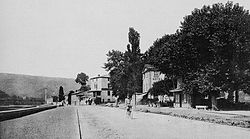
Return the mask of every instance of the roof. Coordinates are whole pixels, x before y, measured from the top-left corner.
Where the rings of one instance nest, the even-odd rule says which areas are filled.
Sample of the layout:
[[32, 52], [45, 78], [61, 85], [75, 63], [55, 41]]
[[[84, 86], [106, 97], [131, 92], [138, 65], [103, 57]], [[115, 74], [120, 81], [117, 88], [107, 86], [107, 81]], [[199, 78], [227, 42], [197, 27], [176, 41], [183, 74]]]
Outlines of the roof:
[[158, 69], [153, 66], [149, 64], [145, 64], [143, 70], [142, 74], [143, 73], [145, 73], [149, 71], [160, 71]]
[[76, 96], [81, 95], [87, 95], [87, 91], [78, 91], [71, 94], [74, 95], [78, 95]]
[[107, 75], [101, 75], [103, 76], [98, 75], [98, 76], [90, 78], [91, 81], [91, 79], [104, 78], [111, 78]]
[[169, 90], [169, 92], [174, 92], [174, 93], [178, 92], [182, 92], [184, 90], [180, 89], [172, 89], [174, 90]]

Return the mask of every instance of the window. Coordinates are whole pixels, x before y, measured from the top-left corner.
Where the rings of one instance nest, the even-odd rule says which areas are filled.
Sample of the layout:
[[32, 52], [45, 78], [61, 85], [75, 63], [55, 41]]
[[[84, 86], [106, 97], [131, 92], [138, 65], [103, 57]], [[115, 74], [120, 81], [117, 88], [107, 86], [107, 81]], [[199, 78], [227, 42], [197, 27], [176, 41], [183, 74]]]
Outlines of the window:
[[97, 96], [100, 96], [101, 94], [101, 92], [97, 92]]
[[97, 91], [98, 85], [97, 84], [94, 84], [94, 87]]
[[159, 80], [159, 72], [153, 72], [153, 80]]
[[173, 87], [173, 89], [176, 89], [177, 87], [177, 79], [172, 79]]
[[158, 77], [158, 72], [154, 72], [154, 76], [155, 78]]
[[108, 88], [112, 88], [110, 83], [108, 83]]
[[108, 90], [107, 95], [110, 96], [110, 91], [109, 92]]

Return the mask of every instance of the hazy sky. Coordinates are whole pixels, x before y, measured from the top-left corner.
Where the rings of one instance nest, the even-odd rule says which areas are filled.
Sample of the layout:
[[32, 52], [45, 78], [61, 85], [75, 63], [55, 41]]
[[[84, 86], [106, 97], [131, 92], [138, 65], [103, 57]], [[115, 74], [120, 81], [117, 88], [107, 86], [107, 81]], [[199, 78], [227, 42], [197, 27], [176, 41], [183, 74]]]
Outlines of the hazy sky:
[[[204, 5], [209, 5], [219, 2], [225, 3], [228, 0], [0, 0], [0, 72], [44, 76], [76, 78], [77, 73], [83, 72], [92, 77], [101, 74], [107, 74], [103, 68], [103, 63], [107, 61], [106, 53], [112, 49], [124, 51], [128, 42], [128, 31], [129, 27], [133, 27], [141, 34], [141, 49], [143, 53], [149, 48], [156, 39], [161, 37], [165, 34], [169, 34], [174, 33], [179, 26], [184, 16], [189, 15], [194, 8], [200, 8]], [[250, 0], [235, 0], [234, 3], [238, 3], [250, 11]]]

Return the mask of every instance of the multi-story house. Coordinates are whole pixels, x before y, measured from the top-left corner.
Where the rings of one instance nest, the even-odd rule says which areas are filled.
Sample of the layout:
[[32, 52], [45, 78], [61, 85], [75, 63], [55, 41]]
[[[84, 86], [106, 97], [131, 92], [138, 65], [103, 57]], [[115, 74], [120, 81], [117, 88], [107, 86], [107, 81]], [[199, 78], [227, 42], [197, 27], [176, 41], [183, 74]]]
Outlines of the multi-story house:
[[[154, 83], [160, 81], [160, 80], [164, 80], [164, 77], [165, 75], [158, 71], [159, 70], [154, 67], [148, 64], [147, 63], [144, 67], [143, 72], [143, 93], [147, 93], [148, 92], [150, 88], [152, 88]], [[153, 97], [150, 95], [149, 93], [149, 97]]]
[[112, 91], [110, 85], [110, 77], [108, 76], [102, 76], [98, 75], [98, 76], [90, 78], [89, 82], [91, 90], [90, 88], [89, 92], [93, 94], [91, 95], [95, 98], [96, 98], [97, 103], [113, 102], [115, 101], [115, 97], [112, 95]]

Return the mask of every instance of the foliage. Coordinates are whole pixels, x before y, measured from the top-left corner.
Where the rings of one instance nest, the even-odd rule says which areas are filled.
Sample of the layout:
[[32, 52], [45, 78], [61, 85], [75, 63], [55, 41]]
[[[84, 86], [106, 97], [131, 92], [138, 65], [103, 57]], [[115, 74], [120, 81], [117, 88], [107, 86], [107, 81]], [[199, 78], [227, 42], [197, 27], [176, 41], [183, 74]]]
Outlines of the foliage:
[[244, 90], [249, 89], [250, 76], [250, 13], [238, 4], [233, 4], [232, 2], [228, 2], [224, 5], [220, 3], [209, 6], [204, 6], [200, 9], [195, 9], [191, 15], [186, 16], [181, 24], [181, 29], [174, 34], [169, 35], [165, 35], [161, 38], [156, 40], [154, 43], [144, 55], [145, 62], [157, 67], [161, 72], [166, 74], [168, 78], [173, 78], [176, 76], [181, 76], [184, 80], [186, 90], [192, 93], [193, 87], [198, 88], [198, 91], [205, 93], [206, 92], [212, 92], [222, 90], [232, 91], [241, 89]]
[[71, 97], [74, 92], [75, 91], [71, 90], [68, 95], [68, 104], [71, 105]]
[[129, 28], [129, 34], [128, 32], [129, 42], [130, 44], [127, 45], [127, 51], [125, 51], [124, 55], [126, 64], [127, 63], [126, 68], [128, 77], [127, 92], [127, 93], [131, 95], [137, 92], [142, 92], [142, 71], [144, 64], [143, 66], [142, 58], [142, 54], [141, 54], [139, 45], [140, 41], [140, 34], [132, 28]]
[[160, 95], [165, 95], [165, 94], [169, 95], [169, 91], [172, 87], [172, 81], [170, 80], [162, 80], [154, 83], [152, 88], [149, 89], [149, 92], [153, 95], [155, 96]]
[[121, 52], [116, 50], [112, 50], [107, 53], [107, 63], [104, 63], [104, 67], [108, 72], [109, 70], [110, 78], [110, 82], [112, 87], [113, 93], [113, 94], [117, 95], [121, 95], [120, 96], [126, 93], [127, 77], [125, 69], [124, 53]]
[[53, 102], [58, 102], [58, 96], [52, 96], [53, 100]]
[[82, 91], [86, 91], [90, 90], [90, 86], [86, 84], [88, 83], [87, 82], [89, 78], [85, 73], [81, 72], [82, 73], [77, 74], [77, 76], [75, 80], [75, 82], [81, 84], [81, 86], [79, 90]]
[[85, 73], [81, 72], [82, 73], [77, 74], [77, 76], [75, 80], [75, 82], [81, 84], [82, 85], [86, 85], [87, 82], [89, 78]]
[[63, 101], [65, 99], [64, 94], [63, 87], [61, 85], [59, 88], [59, 102]]
[[167, 75], [167, 77], [172, 78], [176, 76], [181, 76], [186, 73], [189, 68], [186, 66], [185, 61], [186, 60], [183, 54], [182, 45], [179, 40], [180, 36], [181, 37], [179, 33], [177, 31], [177, 33], [170, 35], [165, 35], [161, 38], [156, 40], [150, 48], [146, 51], [144, 55], [145, 63], [152, 65], [157, 68], [163, 73]]
[[186, 16], [181, 26], [181, 31], [183, 36], [183, 40], [186, 44], [184, 49], [190, 47], [192, 48], [190, 52], [195, 56], [194, 63], [197, 63], [192, 67], [195, 67], [188, 75], [186, 79], [188, 85], [192, 84], [192, 85], [196, 84], [201, 92], [220, 90], [225, 90], [232, 91], [242, 89], [247, 89], [249, 84], [250, 52], [250, 18], [249, 13], [240, 6], [231, 2], [227, 2], [225, 5], [221, 4], [215, 4], [211, 6], [205, 6], [201, 9], [195, 9], [192, 13], [192, 15]]
[[91, 89], [89, 85], [82, 85], [79, 90], [84, 92], [90, 90]]
[[116, 50], [109, 51], [107, 54], [107, 63], [104, 64], [104, 68], [108, 71], [109, 71], [110, 78], [110, 82], [112, 87], [113, 93], [116, 95], [120, 95], [120, 97], [124, 97], [128, 94], [132, 94], [136, 92], [141, 92], [142, 88], [141, 89], [142, 83], [141, 79], [142, 77], [142, 66], [143, 68], [142, 59], [142, 55], [140, 52], [139, 44], [140, 40], [140, 36], [139, 33], [132, 28], [129, 28], [129, 32], [128, 35], [130, 44], [127, 45], [127, 49], [124, 53]]

